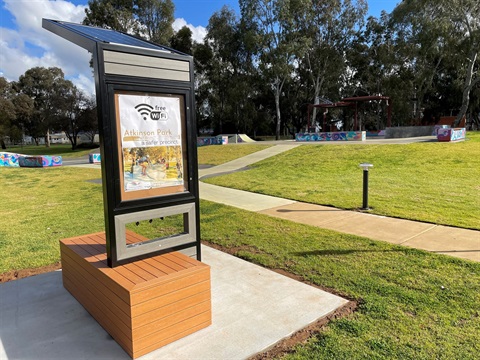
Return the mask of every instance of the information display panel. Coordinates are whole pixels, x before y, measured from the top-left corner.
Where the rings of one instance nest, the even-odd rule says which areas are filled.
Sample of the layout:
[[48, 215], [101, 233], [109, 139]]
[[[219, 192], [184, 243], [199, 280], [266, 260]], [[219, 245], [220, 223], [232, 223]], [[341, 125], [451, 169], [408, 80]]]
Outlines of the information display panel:
[[117, 138], [119, 154], [121, 200], [126, 201], [180, 193], [188, 191], [188, 183], [186, 147], [185, 112], [184, 96], [180, 94], [147, 93], [116, 91], [114, 96], [117, 128]]

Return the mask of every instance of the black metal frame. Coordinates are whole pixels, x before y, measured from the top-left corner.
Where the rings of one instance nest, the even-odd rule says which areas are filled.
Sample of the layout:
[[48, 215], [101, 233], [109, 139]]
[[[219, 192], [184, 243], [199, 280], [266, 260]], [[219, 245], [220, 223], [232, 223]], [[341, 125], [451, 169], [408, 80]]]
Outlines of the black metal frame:
[[[43, 26], [49, 30], [93, 52], [93, 63], [99, 124], [99, 128], [104, 206], [107, 259], [110, 267], [133, 261], [139, 258], [196, 246], [197, 260], [201, 260], [199, 210], [199, 193], [197, 159], [195, 109], [193, 70], [193, 57], [174, 51], [170, 53], [163, 51], [168, 48], [158, 46], [160, 51], [154, 49], [119, 45], [84, 37], [82, 35], [64, 28], [61, 23], [43, 19]], [[117, 129], [115, 105], [115, 95], [117, 91], [156, 93], [160, 94], [176, 94], [184, 96], [185, 121], [184, 128], [186, 132], [186, 168], [188, 175], [185, 180], [189, 184], [185, 192], [127, 201], [121, 199], [120, 179], [123, 175], [119, 161], [119, 154], [122, 150], [117, 141]], [[132, 257], [119, 259], [117, 248], [117, 236], [115, 226], [115, 217], [127, 214], [177, 206], [186, 204], [194, 204], [195, 229], [184, 229], [194, 233], [194, 242]], [[161, 80], [152, 78], [106, 74], [104, 70], [104, 61], [103, 54], [105, 50], [131, 54], [162, 58], [189, 62], [190, 81]], [[184, 227], [188, 223], [184, 219]]]

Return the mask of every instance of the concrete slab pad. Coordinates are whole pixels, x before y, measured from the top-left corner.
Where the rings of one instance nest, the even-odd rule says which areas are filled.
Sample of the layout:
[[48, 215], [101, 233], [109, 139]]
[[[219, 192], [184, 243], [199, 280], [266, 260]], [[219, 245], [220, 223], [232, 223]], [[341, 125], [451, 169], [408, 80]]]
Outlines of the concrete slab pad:
[[458, 257], [475, 261], [480, 261], [480, 231], [471, 230], [444, 226], [435, 226], [435, 227], [426, 232], [424, 232], [402, 243], [402, 245]]
[[247, 192], [200, 182], [199, 184], [200, 194], [200, 198], [206, 200], [240, 208], [246, 210], [258, 212], [269, 208], [287, 205], [294, 203], [295, 201], [264, 195]]
[[[262, 351], [298, 330], [331, 313], [349, 301], [208, 247], [203, 247], [203, 261], [211, 266], [213, 325], [187, 337], [147, 354], [139, 359], [243, 359]], [[130, 359], [119, 346], [62, 286], [61, 272], [57, 271], [11, 282], [0, 285], [0, 359]]]
[[0, 359], [4, 360], [21, 359], [50, 359], [54, 360], [75, 359], [83, 360], [92, 359], [130, 359], [123, 350], [63, 287], [61, 276], [61, 270], [40, 275], [6, 283], [0, 285]]

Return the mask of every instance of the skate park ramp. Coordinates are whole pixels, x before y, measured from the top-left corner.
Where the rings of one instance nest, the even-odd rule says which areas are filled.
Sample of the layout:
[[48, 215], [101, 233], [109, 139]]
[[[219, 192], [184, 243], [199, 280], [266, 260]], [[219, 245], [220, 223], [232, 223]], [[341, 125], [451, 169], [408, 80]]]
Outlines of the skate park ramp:
[[238, 142], [255, 142], [255, 140], [251, 139], [248, 135], [244, 134], [239, 134], [238, 136], [241, 141]]
[[251, 139], [248, 135], [244, 134], [220, 134], [222, 135], [218, 135], [218, 137], [228, 137], [228, 142], [229, 144], [236, 143], [249, 143], [256, 142], [255, 140]]

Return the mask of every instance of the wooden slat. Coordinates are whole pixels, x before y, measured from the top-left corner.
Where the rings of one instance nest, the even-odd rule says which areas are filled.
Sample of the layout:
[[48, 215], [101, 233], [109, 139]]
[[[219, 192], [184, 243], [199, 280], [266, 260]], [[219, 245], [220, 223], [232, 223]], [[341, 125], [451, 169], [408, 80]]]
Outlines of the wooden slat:
[[194, 267], [186, 269], [172, 273], [167, 276], [162, 277], [140, 284], [135, 285], [130, 291], [132, 295], [135, 294], [140, 293], [148, 289], [155, 287], [161, 286], [161, 284], [167, 283], [173, 281], [175, 281], [191, 274], [202, 272], [202, 268], [209, 269], [209, 267], [202, 263], [202, 266]]
[[[123, 268], [127, 269], [144, 280], [140, 282], [143, 283], [152, 280], [156, 279], [159, 277], [145, 270], [141, 267], [136, 264], [138, 263], [127, 263], [129, 264], [122, 265]], [[163, 277], [163, 273], [161, 276]]]
[[134, 354], [134, 358], [140, 357], [153, 351], [163, 346], [185, 337], [207, 327], [211, 325], [211, 315], [209, 320], [194, 326], [182, 332], [178, 333], [171, 337], [160, 342], [157, 342], [142, 349], [135, 350]]
[[157, 278], [158, 276], [159, 275], [162, 277], [166, 275], [167, 275], [167, 273], [155, 267], [151, 264], [148, 262], [144, 261], [140, 261], [135, 263], [143, 270], [148, 272], [151, 274], [155, 274]]
[[184, 268], [189, 268], [193, 267], [198, 266], [198, 262], [194, 263], [190, 262], [188, 257], [178, 252], [175, 256], [172, 251], [169, 253], [165, 254], [164, 258], [165, 258], [180, 266]]
[[[122, 300], [129, 304], [130, 304], [130, 295], [129, 290], [133, 288], [134, 284], [127, 279], [123, 277], [116, 277], [115, 281], [112, 281], [112, 277], [108, 275], [113, 274], [113, 269], [109, 268], [106, 264], [100, 263], [94, 263], [88, 262], [89, 266], [83, 266], [91, 275], [96, 277], [105, 284], [105, 286], [112, 288], [112, 291], [121, 296]], [[72, 248], [62, 243], [60, 245], [62, 253], [66, 253], [73, 258], [78, 257], [83, 260], [85, 259], [81, 255], [76, 252], [78, 249], [73, 250]]]
[[172, 293], [164, 294], [166, 295], [147, 301], [143, 302], [137, 305], [132, 305], [132, 317], [148, 312], [155, 310], [156, 308], [168, 305], [187, 297], [191, 297], [197, 293], [207, 291], [210, 289], [210, 281], [205, 281]]
[[189, 256], [179, 252], [171, 252], [172, 256], [179, 258], [181, 258], [183, 261], [188, 262], [194, 266], [198, 266], [198, 260], [194, 259]]
[[[112, 269], [113, 271], [111, 276], [114, 276], [115, 273], [126, 278], [135, 284], [139, 284], [145, 282], [145, 279], [128, 268], [124, 266], [118, 266]], [[96, 246], [96, 249], [100, 249], [103, 245], [103, 242], [101, 242], [105, 239], [97, 236], [96, 237], [92, 237], [88, 240], [92, 240], [96, 242], [96, 244], [91, 246]], [[82, 241], [87, 241], [83, 237], [78, 239]]]
[[170, 257], [168, 253], [167, 254], [163, 254], [163, 256], [154, 258], [154, 259], [171, 268], [177, 271], [180, 271], [186, 269], [183, 265], [177, 263], [171, 260], [171, 255]]
[[[88, 280], [93, 288], [99, 293], [98, 297], [102, 296], [105, 300], [103, 302], [112, 304], [118, 310], [119, 316], [126, 324], [131, 324], [131, 316], [130, 312], [131, 308], [128, 302], [124, 301], [121, 294], [117, 291], [115, 292], [115, 286], [109, 286], [102, 282], [100, 276], [95, 276], [90, 272], [76, 260], [63, 252], [62, 255], [62, 259], [63, 271], [70, 272], [76, 276]], [[124, 298], [129, 301], [129, 295]]]
[[205, 268], [203, 269], [198, 269], [182, 276], [177, 274], [174, 278], [169, 279], [169, 281], [165, 281], [159, 282], [156, 286], [144, 287], [141, 291], [131, 292], [131, 306], [140, 305], [144, 302], [149, 301], [161, 296], [181, 290], [193, 285], [210, 280], [210, 275], [209, 268]]
[[132, 330], [137, 328], [148, 324], [167, 315], [168, 314], [183, 310], [189, 307], [193, 304], [201, 303], [205, 301], [211, 301], [211, 291], [206, 291], [194, 295], [190, 297], [182, 299], [172, 304], [170, 304], [160, 308], [157, 308], [152, 311], [140, 314], [132, 318]]
[[76, 287], [67, 279], [65, 279], [64, 286], [82, 305], [95, 319], [119, 344], [130, 356], [133, 356], [133, 350], [132, 341], [126, 336], [116, 327], [105, 318], [101, 309], [98, 308], [93, 300], [83, 295], [83, 290]]
[[91, 302], [92, 305], [100, 312], [99, 314], [109, 325], [109, 327], [114, 327], [119, 330], [128, 341], [132, 341], [132, 330], [130, 321], [124, 322], [119, 315], [120, 311], [116, 313], [117, 308], [107, 302], [104, 301], [105, 299], [99, 295], [99, 294], [86, 280], [76, 276], [68, 269], [63, 275], [63, 281], [69, 285], [71, 289], [78, 290], [80, 291], [80, 298], [76, 297], [83, 305], [85, 301]]
[[[107, 266], [106, 261], [106, 253], [98, 254], [96, 253], [101, 250], [99, 244], [95, 243], [95, 237], [88, 238], [88, 236], [82, 236], [84, 237], [79, 237], [75, 240], [77, 248], [79, 246], [83, 248], [83, 250], [93, 255], [89, 257], [85, 257], [85, 260], [92, 264], [100, 263], [104, 266], [100, 267], [97, 267], [107, 274], [111, 279], [126, 286], [126, 289], [130, 290], [136, 284], [144, 280], [139, 278], [133, 274], [128, 271], [118, 268], [111, 268]], [[126, 285], [127, 283], [133, 285]]]
[[[192, 331], [192, 329], [201, 324], [211, 322], [211, 313], [207, 311], [207, 312], [199, 314], [183, 322], [175, 324], [170, 327], [154, 333], [147, 337], [144, 337], [140, 339], [134, 339], [133, 346], [135, 354], [139, 351], [152, 345], [155, 345], [157, 348], [173, 341], [181, 337], [185, 336], [184, 333], [189, 334], [197, 330]], [[181, 334], [183, 336], [176, 337]]]
[[156, 268], [160, 272], [164, 273], [167, 276], [176, 272], [173, 268], [169, 267], [162, 263], [158, 261], [154, 258], [146, 258], [148, 259], [144, 259], [144, 262]]
[[[211, 305], [210, 301], [204, 301], [206, 302], [196, 304], [180, 311], [177, 311], [172, 313], [168, 313], [163, 317], [143, 326], [136, 328], [132, 330], [133, 337], [135, 340], [139, 340], [145, 337], [150, 337], [152, 333], [160, 332], [169, 328], [177, 324], [188, 320], [196, 316], [196, 315], [211, 311]], [[167, 332], [163, 337], [169, 337]]]

